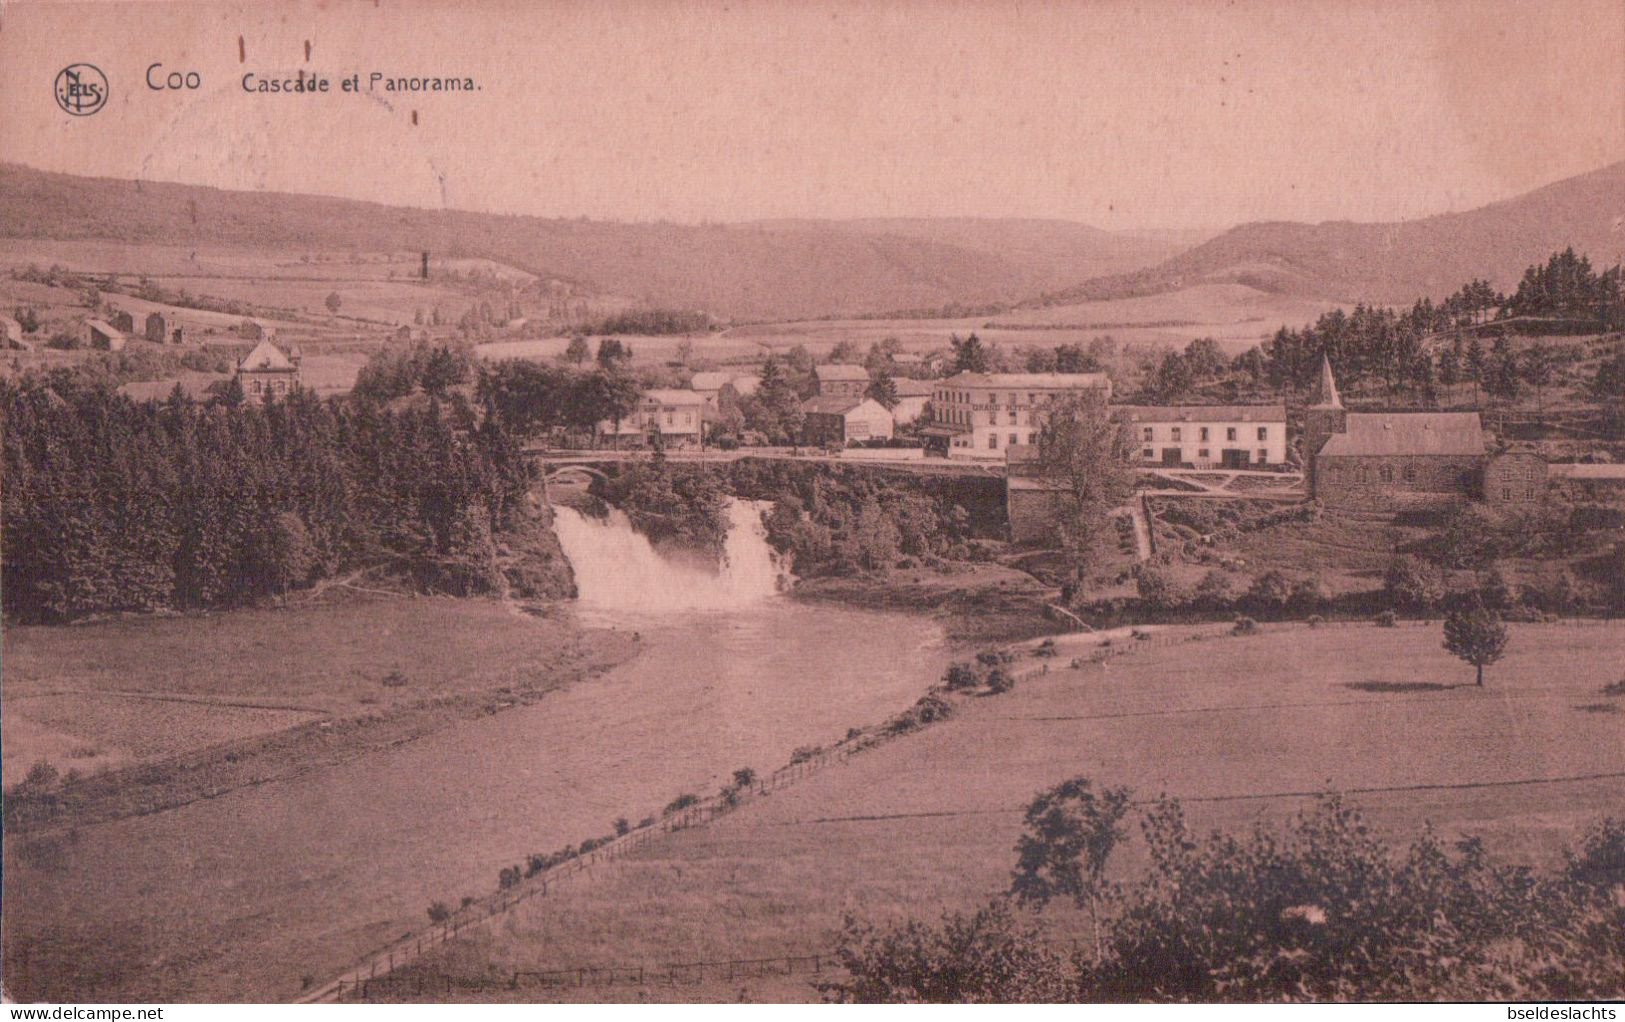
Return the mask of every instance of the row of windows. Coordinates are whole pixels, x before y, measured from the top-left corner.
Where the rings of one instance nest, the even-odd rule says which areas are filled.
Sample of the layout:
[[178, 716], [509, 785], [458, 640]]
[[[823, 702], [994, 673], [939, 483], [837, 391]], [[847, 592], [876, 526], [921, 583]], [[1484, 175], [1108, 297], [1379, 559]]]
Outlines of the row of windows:
[[[991, 432], [988, 436], [987, 448], [995, 450], [999, 448], [999, 435]], [[1018, 433], [1008, 433], [1008, 443], [1013, 446], [1021, 443]], [[1026, 444], [1037, 444], [1037, 432], [1028, 432], [1026, 436]]]
[[[1182, 441], [1183, 427], [1175, 426], [1169, 429], [1169, 439], [1174, 442]], [[1210, 428], [1206, 426], [1197, 427], [1197, 441], [1205, 442], [1210, 439]], [[1238, 427], [1225, 427], [1225, 441], [1235, 442], [1238, 438]], [[1145, 426], [1142, 430], [1142, 439], [1147, 442], [1151, 442], [1155, 440], [1154, 426]], [[1268, 427], [1261, 426], [1256, 429], [1256, 440], [1261, 441], [1268, 441]]]
[[[963, 390], [939, 390], [934, 393], [934, 400], [940, 403], [966, 404], [973, 403], [974, 392]], [[1038, 404], [1040, 400], [1052, 401], [1056, 395], [1049, 393], [1026, 392], [1025, 405], [1030, 406]], [[1004, 403], [1012, 408], [1018, 406], [1022, 395], [1017, 392], [1006, 392]], [[1000, 405], [999, 392], [988, 392], [986, 404]]]
[[[1142, 459], [1147, 460], [1155, 460], [1157, 456], [1154, 448], [1145, 446], [1142, 450]], [[1268, 448], [1259, 448], [1256, 453], [1257, 457], [1257, 462], [1264, 463], [1268, 462]], [[1200, 448], [1197, 454], [1197, 460], [1211, 460], [1211, 450], [1207, 448]]]
[[274, 393], [279, 394], [289, 392], [291, 385], [290, 381], [284, 378], [278, 378], [270, 380], [264, 380], [256, 378], [250, 381], [248, 393], [255, 395], [270, 394]]

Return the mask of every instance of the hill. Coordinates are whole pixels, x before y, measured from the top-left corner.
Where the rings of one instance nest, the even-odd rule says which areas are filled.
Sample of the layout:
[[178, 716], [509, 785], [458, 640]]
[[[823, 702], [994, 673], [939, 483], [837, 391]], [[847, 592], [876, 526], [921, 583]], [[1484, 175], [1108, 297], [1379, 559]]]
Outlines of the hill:
[[1408, 303], [1423, 295], [1441, 299], [1469, 280], [1484, 277], [1499, 289], [1512, 290], [1525, 268], [1570, 245], [1597, 264], [1612, 265], [1625, 254], [1625, 163], [1619, 163], [1474, 210], [1394, 223], [1325, 222], [1316, 224], [1261, 222], [1237, 226], [1152, 268], [1089, 281], [1028, 304], [1048, 305], [1087, 299], [1153, 294], [1206, 283], [1242, 283], [1264, 291], [1347, 302]]
[[893, 309], [1010, 302], [1086, 277], [1141, 268], [1178, 250], [1169, 240], [1119, 236], [1077, 224], [1049, 221], [796, 221], [734, 225], [633, 224], [404, 208], [318, 196], [228, 191], [191, 185], [85, 178], [0, 163], [0, 237], [58, 240], [98, 239], [134, 244], [235, 244], [290, 250], [430, 251], [437, 257], [485, 258], [533, 275], [566, 280], [588, 290], [652, 305], [702, 309], [725, 319], [778, 319], [874, 313]]

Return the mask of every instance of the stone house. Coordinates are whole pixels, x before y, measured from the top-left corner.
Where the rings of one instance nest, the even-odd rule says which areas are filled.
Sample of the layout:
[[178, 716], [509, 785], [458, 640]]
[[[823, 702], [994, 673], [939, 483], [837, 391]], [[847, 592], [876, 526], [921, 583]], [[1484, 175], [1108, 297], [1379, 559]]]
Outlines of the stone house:
[[297, 350], [291, 358], [268, 340], [261, 340], [237, 366], [237, 375], [245, 395], [255, 397], [283, 396], [298, 386], [300, 378], [300, 359]]
[[843, 396], [862, 397], [866, 392], [870, 383], [869, 372], [862, 365], [841, 364], [819, 365], [814, 367], [815, 391], [816, 396], [831, 397]]
[[933, 383], [930, 421], [922, 430], [929, 451], [952, 458], [1002, 460], [1009, 446], [1036, 444], [1049, 404], [1075, 394], [1104, 406], [1111, 396], [1111, 379], [1104, 373], [962, 373]]
[[1482, 491], [1483, 499], [1491, 505], [1513, 505], [1534, 503], [1541, 499], [1548, 483], [1548, 465], [1541, 456], [1531, 450], [1507, 450], [1495, 454], [1486, 459], [1483, 469]]

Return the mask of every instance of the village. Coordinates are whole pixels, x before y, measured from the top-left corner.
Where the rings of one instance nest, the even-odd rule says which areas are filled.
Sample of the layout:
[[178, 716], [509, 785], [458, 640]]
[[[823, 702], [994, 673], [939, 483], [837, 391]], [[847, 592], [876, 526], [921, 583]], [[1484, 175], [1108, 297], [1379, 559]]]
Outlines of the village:
[[1182, 1005], [1277, 1003], [1352, 1011], [1610, 1003], [1625, 997], [1625, 222], [1617, 2], [885, 4], [339, 5], [11, 4], [0, 41], [8, 119], [0, 122], [0, 820], [4, 829], [0, 999], [83, 1013], [82, 1005], [457, 1005], [465, 1011], [673, 1003]]

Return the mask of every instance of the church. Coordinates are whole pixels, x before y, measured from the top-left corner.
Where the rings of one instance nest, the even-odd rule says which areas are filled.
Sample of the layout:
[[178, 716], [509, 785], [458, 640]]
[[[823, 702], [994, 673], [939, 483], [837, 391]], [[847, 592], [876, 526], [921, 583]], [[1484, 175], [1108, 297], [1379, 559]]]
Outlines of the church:
[[1489, 443], [1477, 412], [1349, 412], [1342, 403], [1329, 361], [1323, 356], [1321, 379], [1315, 401], [1305, 411], [1303, 449], [1309, 495], [1327, 506], [1401, 507], [1431, 504], [1479, 496], [1489, 455]]

